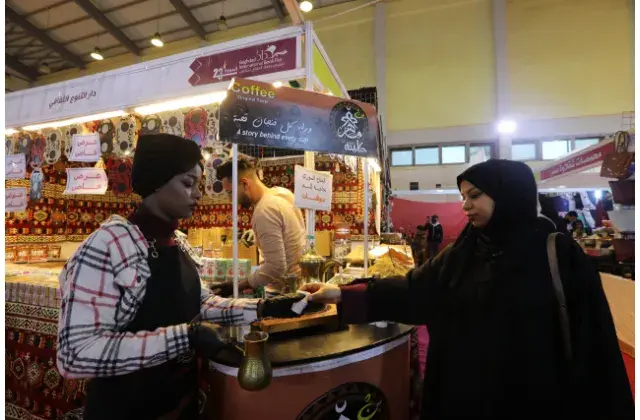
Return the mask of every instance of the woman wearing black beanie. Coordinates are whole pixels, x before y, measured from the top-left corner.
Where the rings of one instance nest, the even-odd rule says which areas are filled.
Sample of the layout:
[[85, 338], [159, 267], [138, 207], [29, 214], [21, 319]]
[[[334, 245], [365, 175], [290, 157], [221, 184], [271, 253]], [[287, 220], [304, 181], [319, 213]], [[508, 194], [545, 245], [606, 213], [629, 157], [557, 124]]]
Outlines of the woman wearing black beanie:
[[456, 178], [469, 222], [454, 244], [403, 278], [377, 279], [342, 287], [314, 284], [305, 287], [313, 301], [341, 302], [341, 316], [346, 322], [355, 323], [389, 320], [427, 326], [430, 336], [423, 396], [422, 419], [634, 419], [634, 404], [611, 315], [599, 276], [577, 244], [565, 234], [555, 238], [559, 271], [567, 306], [561, 307], [551, 274], [547, 240], [555, 229], [553, 224], [537, 216], [537, 189], [532, 170], [524, 163], [504, 160], [490, 160], [471, 167]]
[[200, 282], [197, 267], [199, 260], [188, 245], [185, 235], [177, 231], [178, 221], [191, 216], [201, 196], [199, 186], [203, 168], [200, 149], [193, 141], [167, 134], [140, 136], [133, 162], [132, 183], [134, 191], [142, 197], [142, 205], [127, 219], [114, 215], [86, 240], [69, 260], [60, 275], [61, 301], [57, 364], [62, 375], [67, 378], [89, 378], [84, 420], [135, 420], [166, 418], [196, 420], [198, 413], [196, 354], [209, 358], [226, 346], [218, 324], [249, 324], [262, 316], [292, 317], [291, 305], [302, 297], [291, 295], [269, 300], [241, 299], [224, 299], [211, 294]]

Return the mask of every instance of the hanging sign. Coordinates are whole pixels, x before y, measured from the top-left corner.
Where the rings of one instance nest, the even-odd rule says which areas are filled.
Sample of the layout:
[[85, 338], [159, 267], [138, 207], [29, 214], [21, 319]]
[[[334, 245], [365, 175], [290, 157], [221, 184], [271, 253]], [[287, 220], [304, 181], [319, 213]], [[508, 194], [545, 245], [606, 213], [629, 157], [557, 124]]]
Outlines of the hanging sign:
[[332, 189], [332, 180], [333, 176], [328, 172], [322, 172], [311, 170], [296, 164], [295, 169], [295, 181], [294, 185], [295, 193], [295, 206], [299, 208], [310, 209], [324, 211], [331, 211]]
[[67, 168], [67, 182], [64, 194], [84, 194], [101, 195], [105, 194], [108, 184], [107, 175], [103, 169], [93, 168]]
[[5, 165], [5, 179], [26, 179], [26, 159], [25, 154], [21, 153], [20, 154], [10, 155], [6, 156]]
[[16, 188], [5, 188], [5, 213], [10, 212], [23, 212], [26, 210], [28, 199], [27, 188], [23, 187]]
[[547, 181], [553, 178], [567, 175], [583, 171], [596, 166], [602, 163], [606, 155], [614, 152], [614, 141], [605, 141], [598, 144], [580, 151], [576, 153], [560, 159], [549, 166], [540, 170], [535, 178], [540, 181]]
[[271, 84], [243, 79], [234, 79], [221, 106], [220, 140], [242, 144], [350, 155], [362, 157], [377, 157], [377, 115], [374, 106], [357, 101], [344, 99], [328, 95], [285, 87], [276, 88]]
[[198, 58], [196, 58], [190, 66], [193, 73], [188, 82], [193, 86], [222, 82], [237, 77], [251, 77], [295, 69], [297, 65], [297, 60], [299, 39], [295, 37], [220, 53]]
[[70, 161], [81, 162], [96, 162], [100, 160], [101, 156], [101, 148], [100, 137], [98, 133], [94, 133], [90, 134], [74, 134], [72, 138], [72, 145]]

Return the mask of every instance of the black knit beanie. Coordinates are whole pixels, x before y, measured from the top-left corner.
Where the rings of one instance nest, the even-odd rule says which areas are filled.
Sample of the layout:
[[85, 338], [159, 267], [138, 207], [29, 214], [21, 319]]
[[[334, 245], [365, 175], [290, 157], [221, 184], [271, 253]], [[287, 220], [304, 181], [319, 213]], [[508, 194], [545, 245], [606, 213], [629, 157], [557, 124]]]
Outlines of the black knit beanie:
[[171, 180], [174, 176], [188, 172], [198, 163], [202, 168], [202, 158], [200, 149], [194, 141], [170, 134], [153, 134], [140, 136], [135, 151], [132, 170], [132, 190], [144, 198], [152, 194]]

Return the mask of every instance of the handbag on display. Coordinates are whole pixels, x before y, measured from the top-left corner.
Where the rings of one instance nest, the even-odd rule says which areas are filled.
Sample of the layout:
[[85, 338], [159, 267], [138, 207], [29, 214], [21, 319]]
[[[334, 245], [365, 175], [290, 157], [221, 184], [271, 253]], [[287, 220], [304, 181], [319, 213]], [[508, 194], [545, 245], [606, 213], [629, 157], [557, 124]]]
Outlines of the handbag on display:
[[606, 155], [601, 168], [600, 176], [606, 178], [627, 179], [631, 174], [631, 167], [634, 160], [634, 152], [628, 152], [627, 149], [629, 145], [629, 134], [625, 131], [620, 131], [615, 134], [614, 143], [615, 151]]

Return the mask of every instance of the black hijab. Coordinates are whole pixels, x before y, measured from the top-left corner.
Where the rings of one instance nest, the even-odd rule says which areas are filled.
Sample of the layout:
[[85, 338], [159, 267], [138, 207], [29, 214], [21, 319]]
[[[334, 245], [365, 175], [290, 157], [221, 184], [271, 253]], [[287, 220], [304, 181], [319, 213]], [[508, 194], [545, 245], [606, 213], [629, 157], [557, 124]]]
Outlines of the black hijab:
[[488, 225], [483, 228], [476, 228], [471, 223], [467, 224], [455, 242], [449, 254], [448, 262], [445, 266], [443, 277], [452, 286], [459, 283], [471, 256], [475, 253], [482, 254], [485, 259], [500, 260], [502, 270], [511, 271], [521, 264], [526, 256], [524, 249], [531, 237], [540, 233], [545, 235], [553, 231], [551, 225], [538, 217], [538, 199], [536, 182], [532, 170], [525, 163], [507, 160], [492, 159], [472, 166], [457, 177], [458, 188], [463, 180], [471, 183], [492, 198], [495, 203], [494, 213]]

